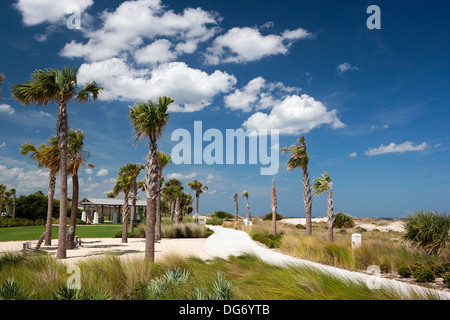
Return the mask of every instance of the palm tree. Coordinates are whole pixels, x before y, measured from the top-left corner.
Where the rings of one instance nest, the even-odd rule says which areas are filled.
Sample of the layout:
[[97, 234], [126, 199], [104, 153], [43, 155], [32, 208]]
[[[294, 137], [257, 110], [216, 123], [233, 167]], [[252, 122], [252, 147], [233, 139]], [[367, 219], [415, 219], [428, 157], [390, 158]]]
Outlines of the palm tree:
[[332, 199], [332, 187], [333, 183], [332, 183], [330, 178], [325, 171], [320, 178], [316, 178], [314, 184], [312, 188], [314, 189], [314, 194], [320, 195], [325, 191], [327, 191], [328, 199], [327, 215], [328, 219], [327, 223], [328, 231], [328, 241], [332, 243], [334, 239], [333, 234], [333, 226], [335, 218], [334, 215], [334, 211]]
[[249, 201], [248, 199], [249, 195], [247, 191], [245, 189], [242, 193], [242, 196], [246, 198], [246, 202], [247, 218], [247, 225], [250, 225], [251, 219], [250, 209], [249, 205]]
[[282, 148], [281, 152], [289, 151], [291, 156], [287, 163], [287, 169], [290, 171], [300, 167], [303, 172], [303, 193], [305, 209], [306, 223], [306, 230], [307, 234], [311, 235], [312, 233], [311, 219], [312, 207], [312, 202], [311, 189], [310, 185], [308, 172], [307, 170], [309, 159], [308, 155], [306, 151], [306, 146], [304, 137], [302, 136], [297, 142], [296, 144], [289, 147]]
[[2, 93], [1, 88], [1, 87], [3, 83], [4, 78], [5, 78], [4, 74], [0, 74], [0, 97]]
[[134, 231], [134, 222], [136, 207], [136, 205], [138, 189], [137, 177], [139, 176], [140, 172], [145, 167], [141, 164], [129, 163], [120, 168], [120, 174], [122, 174], [130, 178], [131, 179], [132, 187], [132, 202], [130, 218], [130, 226], [129, 231], [130, 233]]
[[7, 215], [9, 216], [10, 212], [9, 207], [9, 201], [12, 194], [11, 190], [4, 192], [5, 196], [5, 210]]
[[272, 196], [271, 200], [272, 214], [272, 232], [273, 236], [276, 236], [277, 234], [276, 222], [277, 222], [276, 218], [277, 204], [277, 199], [275, 186], [274, 182], [274, 178], [272, 181]]
[[128, 199], [131, 192], [133, 188], [133, 181], [132, 177], [127, 175], [122, 172], [123, 167], [121, 167], [121, 171], [119, 174], [112, 192], [112, 194], [115, 198], [119, 193], [123, 192], [124, 194], [123, 210], [122, 217], [123, 226], [122, 233], [122, 243], [127, 243], [128, 237], [128, 213], [130, 208]]
[[36, 146], [30, 143], [25, 143], [19, 148], [22, 155], [29, 155], [31, 159], [38, 162], [38, 168], [45, 167], [49, 172], [48, 193], [47, 195], [48, 199], [47, 208], [46, 231], [44, 245], [51, 246], [52, 232], [53, 201], [55, 190], [56, 180], [60, 166], [60, 158], [57, 138], [54, 136], [48, 137], [47, 143]]
[[169, 209], [171, 218], [171, 223], [173, 223], [173, 219], [175, 215], [175, 210], [176, 200], [178, 196], [179, 198], [179, 193], [184, 189], [181, 182], [177, 179], [171, 179], [165, 183], [163, 188], [164, 194], [163, 196], [169, 205]]
[[167, 154], [161, 151], [157, 152], [158, 174], [159, 177], [158, 182], [158, 191], [159, 189], [158, 195], [156, 199], [156, 239], [157, 241], [161, 240], [161, 186], [163, 178], [162, 174], [162, 170], [170, 163], [171, 159], [171, 158], [170, 154]]
[[7, 186], [4, 184], [0, 184], [0, 213], [2, 213], [3, 204], [3, 200], [4, 194], [6, 190]]
[[235, 203], [235, 221], [238, 221], [238, 195], [236, 192], [233, 196], [233, 199]]
[[74, 130], [69, 128], [68, 156], [68, 171], [72, 176], [72, 206], [69, 223], [69, 229], [67, 239], [67, 249], [75, 249], [75, 238], [76, 222], [78, 210], [79, 188], [78, 170], [82, 167], [84, 168], [87, 164], [90, 168], [94, 168], [94, 165], [86, 161], [90, 156], [89, 152], [83, 150], [84, 144], [84, 133], [80, 129]]
[[15, 219], [16, 203], [16, 190], [15, 188], [11, 188], [10, 191], [12, 195], [13, 199], [13, 207], [12, 218]]
[[200, 194], [207, 190], [208, 190], [208, 186], [202, 186], [202, 184], [200, 181], [196, 180], [193, 181], [188, 183], [188, 186], [197, 193], [195, 194], [196, 198], [196, 206], [195, 223], [198, 224], [199, 203], [199, 198]]
[[60, 215], [57, 256], [58, 259], [66, 259], [66, 254], [67, 197], [67, 178], [68, 174], [67, 161], [67, 151], [69, 126], [68, 122], [67, 107], [68, 102], [73, 99], [80, 103], [87, 103], [91, 98], [95, 101], [103, 88], [97, 85], [95, 81], [86, 84], [85, 87], [77, 92], [77, 77], [78, 69], [66, 67], [62, 70], [58, 69], [53, 69], [37, 70], [32, 73], [31, 81], [20, 84], [15, 84], [11, 85], [11, 93], [14, 98], [21, 103], [27, 106], [32, 103], [39, 105], [48, 105], [49, 103], [56, 102], [58, 106], [57, 127], [58, 146], [60, 153]]
[[158, 101], [141, 102], [131, 108], [128, 116], [131, 121], [131, 124], [135, 133], [136, 141], [145, 138], [149, 138], [149, 149], [147, 158], [145, 180], [145, 186], [147, 199], [146, 212], [147, 210], [146, 225], [146, 241], [145, 258], [154, 263], [155, 251], [155, 227], [156, 205], [156, 198], [158, 194], [158, 182], [159, 178], [158, 174], [157, 155], [157, 142], [161, 135], [164, 127], [167, 125], [169, 116], [168, 111], [169, 104], [174, 101], [168, 97], [160, 97]]

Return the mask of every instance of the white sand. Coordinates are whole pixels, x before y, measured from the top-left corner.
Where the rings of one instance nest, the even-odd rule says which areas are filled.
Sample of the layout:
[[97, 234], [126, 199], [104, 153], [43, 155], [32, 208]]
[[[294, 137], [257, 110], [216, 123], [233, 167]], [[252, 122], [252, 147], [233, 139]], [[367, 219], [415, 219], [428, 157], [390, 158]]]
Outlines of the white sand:
[[[127, 243], [121, 243], [121, 238], [89, 238], [87, 239], [82, 239], [83, 243], [81, 247], [73, 250], [67, 250], [67, 259], [59, 260], [69, 264], [76, 263], [83, 259], [95, 257], [114, 252], [120, 255], [120, 257], [143, 258], [145, 249], [145, 239], [139, 238], [129, 238]], [[196, 256], [204, 260], [212, 258], [203, 250], [204, 239], [192, 238], [194, 239], [163, 239], [159, 242], [155, 244], [155, 260], [160, 261], [169, 255], [176, 254], [185, 257], [192, 256]], [[0, 253], [14, 251], [12, 252], [22, 251], [24, 241], [10, 241], [8, 242], [0, 242]], [[45, 251], [56, 257], [57, 246], [58, 240], [52, 240], [52, 246], [42, 246], [41, 250]]]
[[[378, 226], [374, 224], [369, 223], [359, 224], [356, 220], [355, 227], [360, 227], [365, 229], [368, 231], [378, 230], [382, 232], [394, 231], [401, 232], [405, 232], [402, 221], [395, 221], [383, 226]], [[286, 218], [288, 219], [283, 219], [278, 222], [295, 225], [299, 224], [306, 225], [306, 218]], [[327, 222], [327, 217], [321, 217], [319, 218], [312, 218], [312, 222], [320, 223], [323, 222]]]

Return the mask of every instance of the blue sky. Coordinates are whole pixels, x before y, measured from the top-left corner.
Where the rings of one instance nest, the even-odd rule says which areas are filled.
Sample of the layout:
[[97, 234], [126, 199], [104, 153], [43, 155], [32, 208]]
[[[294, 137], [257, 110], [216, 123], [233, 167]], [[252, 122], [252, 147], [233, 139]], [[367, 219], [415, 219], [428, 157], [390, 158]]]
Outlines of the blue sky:
[[[184, 128], [193, 133], [194, 121], [202, 121], [203, 129], [217, 129], [225, 135], [226, 129], [280, 129], [279, 147], [291, 146], [304, 134], [310, 158], [309, 173], [312, 181], [326, 170], [334, 183], [334, 209], [356, 216], [400, 217], [419, 209], [431, 209], [448, 213], [450, 194], [449, 138], [450, 68], [450, 25], [447, 17], [450, 7], [448, 1], [378, 1], [159, 1], [155, 0], [123, 1], [75, 0], [52, 1], [1, 1], [0, 40], [2, 44], [0, 70], [6, 77], [0, 102], [0, 182], [17, 189], [18, 194], [28, 194], [37, 190], [46, 191], [48, 174], [18, 152], [24, 142], [40, 144], [56, 132], [56, 105], [24, 107], [10, 98], [9, 84], [27, 81], [34, 69], [69, 66], [78, 66], [80, 83], [95, 80], [105, 87], [98, 102], [81, 105], [72, 102], [69, 106], [69, 125], [84, 131], [86, 149], [95, 168], [81, 171], [81, 197], [91, 196], [102, 197], [112, 189], [119, 167], [129, 162], [142, 163], [147, 151], [146, 141], [136, 144], [127, 117], [128, 107], [141, 100], [154, 99], [161, 95], [171, 96], [175, 101], [170, 110], [170, 120], [159, 143], [159, 149], [169, 153], [178, 142], [170, 141], [173, 130]], [[261, 164], [223, 165], [169, 165], [164, 172], [166, 177], [178, 177], [184, 184], [197, 178], [211, 189], [200, 197], [200, 213], [208, 213], [217, 210], [234, 211], [232, 194], [248, 190], [252, 215], [262, 215], [270, 211], [271, 179], [275, 179], [278, 196], [278, 211], [285, 216], [304, 217], [301, 171], [286, 171], [286, 155], [280, 154], [280, 168], [275, 176], [260, 175]], [[371, 15], [365, 12], [371, 4], [379, 6], [381, 14], [381, 29], [367, 29], [366, 22]], [[313, 198], [313, 216], [326, 216], [326, 195]], [[80, 13], [81, 29], [67, 28], [74, 11], [67, 11], [73, 4]], [[240, 197], [240, 214], [245, 215], [245, 199]]]

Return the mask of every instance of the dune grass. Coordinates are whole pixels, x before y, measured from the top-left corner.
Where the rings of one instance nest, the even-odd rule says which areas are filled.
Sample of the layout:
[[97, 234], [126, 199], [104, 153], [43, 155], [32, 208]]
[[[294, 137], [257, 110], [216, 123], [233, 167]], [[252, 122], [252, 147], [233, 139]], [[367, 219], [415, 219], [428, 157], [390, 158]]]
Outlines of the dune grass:
[[[196, 257], [184, 258], [177, 256], [169, 256], [162, 262], [152, 264], [140, 259], [126, 260], [114, 255], [108, 255], [104, 257], [90, 259], [80, 263], [82, 292], [85, 297], [99, 297], [105, 299], [165, 299], [186, 300], [214, 298], [218, 290], [224, 290], [226, 299], [253, 300], [320, 300], [324, 299], [353, 300], [359, 299], [370, 300], [429, 299], [437, 298], [432, 295], [416, 295], [406, 296], [388, 288], [370, 290], [365, 283], [339, 279], [334, 276], [316, 270], [303, 267], [282, 268], [266, 264], [253, 255], [244, 255], [237, 257], [231, 257], [227, 260], [218, 258], [207, 263]], [[7, 253], [0, 257], [0, 284], [12, 279], [27, 291], [33, 299], [54, 299], [54, 292], [63, 288], [68, 277], [65, 265], [47, 255], [28, 255]], [[184, 274], [183, 281], [165, 281], [169, 274], [177, 273]]]

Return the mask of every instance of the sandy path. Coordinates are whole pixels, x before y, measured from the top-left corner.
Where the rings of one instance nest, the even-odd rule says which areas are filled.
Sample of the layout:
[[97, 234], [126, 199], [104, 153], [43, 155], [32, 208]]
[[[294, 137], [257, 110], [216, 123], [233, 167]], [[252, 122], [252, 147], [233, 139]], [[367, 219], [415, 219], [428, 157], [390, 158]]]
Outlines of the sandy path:
[[216, 232], [203, 243], [203, 248], [209, 255], [226, 259], [229, 255], [239, 255], [245, 252], [251, 253], [256, 255], [263, 261], [274, 265], [285, 266], [293, 265], [311, 267], [337, 276], [355, 281], [363, 281], [371, 288], [389, 287], [405, 294], [409, 293], [413, 290], [419, 293], [425, 293], [429, 291], [435, 293], [442, 299], [450, 300], [450, 293], [436, 290], [430, 290], [417, 285], [413, 285], [393, 280], [356, 272], [350, 271], [297, 258], [274, 251], [263, 247], [255, 243], [246, 232], [237, 230], [213, 226], [209, 227]]
[[[59, 260], [65, 263], [70, 264], [76, 263], [84, 259], [101, 256], [109, 252], [116, 252], [120, 257], [135, 258], [143, 258], [145, 249], [145, 239], [139, 238], [129, 238], [127, 243], [121, 243], [121, 238], [88, 238], [82, 240], [84, 245], [74, 250], [67, 250], [67, 259]], [[202, 246], [205, 239], [163, 239], [159, 242], [155, 244], [155, 261], [162, 261], [167, 255], [176, 254], [185, 257], [194, 255], [204, 260], [212, 258], [203, 250]], [[21, 251], [23, 246], [23, 241], [11, 241], [9, 242], [0, 242], [0, 253], [10, 251]], [[41, 249], [51, 254], [52, 256], [56, 256], [57, 244], [58, 240], [52, 240], [52, 246], [42, 246]]]

